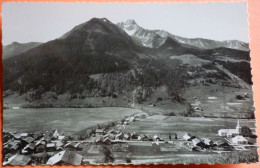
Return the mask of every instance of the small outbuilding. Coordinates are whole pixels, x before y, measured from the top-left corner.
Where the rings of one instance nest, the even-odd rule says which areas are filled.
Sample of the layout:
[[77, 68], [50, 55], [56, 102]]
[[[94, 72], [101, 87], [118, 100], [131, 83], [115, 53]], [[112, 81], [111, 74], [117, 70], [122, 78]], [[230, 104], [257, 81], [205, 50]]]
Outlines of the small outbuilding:
[[11, 159], [6, 163], [4, 164], [7, 165], [11, 165], [16, 166], [14, 165], [24, 166], [30, 164], [31, 160], [31, 157], [26, 155], [17, 155]]
[[248, 144], [247, 138], [246, 140], [243, 136], [239, 135], [233, 138], [232, 139], [232, 143], [237, 144]]
[[46, 164], [48, 165], [63, 164], [76, 165], [80, 165], [82, 161], [83, 156], [72, 151], [64, 150], [66, 151], [62, 151], [58, 153], [50, 158], [49, 159]]

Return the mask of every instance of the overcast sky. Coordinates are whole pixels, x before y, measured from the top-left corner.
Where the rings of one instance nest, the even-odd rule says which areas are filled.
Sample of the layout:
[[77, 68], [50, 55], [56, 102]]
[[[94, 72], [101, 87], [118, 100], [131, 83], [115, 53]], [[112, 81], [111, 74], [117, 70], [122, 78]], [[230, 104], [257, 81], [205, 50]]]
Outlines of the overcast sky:
[[2, 14], [3, 44], [6, 45], [15, 41], [20, 42], [29, 42], [33, 41], [44, 42], [58, 38], [78, 24], [85, 22], [94, 17], [104, 17], [115, 23], [129, 19], [133, 19], [141, 26], [148, 29], [163, 29], [173, 34], [185, 37], [192, 38], [198, 37], [217, 40], [239, 40], [249, 43], [247, 13], [247, 2], [237, 2], [229, 3], [225, 2], [211, 3], [108, 3], [104, 4], [100, 3], [27, 3], [4, 3], [2, 7]]

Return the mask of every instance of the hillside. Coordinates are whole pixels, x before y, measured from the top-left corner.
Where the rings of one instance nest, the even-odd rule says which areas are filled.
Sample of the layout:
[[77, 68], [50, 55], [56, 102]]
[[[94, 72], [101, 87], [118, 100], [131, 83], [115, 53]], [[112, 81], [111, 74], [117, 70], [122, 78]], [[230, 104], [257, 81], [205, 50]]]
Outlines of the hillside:
[[[251, 86], [250, 59], [249, 52], [225, 47], [218, 47], [211, 49], [203, 49], [196, 46], [180, 42], [169, 36], [163, 37], [150, 30], [147, 35], [153, 34], [145, 46], [141, 44], [143, 40], [138, 38], [139, 35], [145, 37], [146, 29], [140, 29], [138, 34], [130, 29], [125, 31], [105, 18], [94, 18], [75, 27], [61, 37], [24, 52], [3, 60], [3, 79], [4, 103], [25, 107], [93, 107], [116, 106], [128, 107], [135, 103], [144, 107], [153, 107], [151, 111], [156, 112], [160, 111], [166, 115], [179, 114], [177, 115], [191, 116], [202, 115], [201, 113], [194, 111], [193, 102], [189, 100], [197, 94], [193, 89], [199, 90], [199, 97], [224, 97], [210, 90], [225, 90], [232, 87], [227, 94], [231, 101], [235, 101], [236, 94], [242, 94], [246, 92], [252, 94]], [[246, 107], [243, 116], [251, 115], [251, 101], [244, 101]], [[219, 101], [214, 108], [223, 107], [223, 102]], [[220, 110], [214, 116], [220, 116]], [[132, 38], [127, 34], [132, 31]], [[213, 106], [207, 111], [212, 111]], [[127, 24], [133, 25], [133, 21]], [[134, 26], [133, 30], [138, 27]]]
[[3, 47], [3, 59], [9, 58], [22, 53], [27, 51], [38, 46], [42, 44], [43, 43], [38, 42], [34, 42], [24, 43], [12, 42], [14, 43], [4, 46]]

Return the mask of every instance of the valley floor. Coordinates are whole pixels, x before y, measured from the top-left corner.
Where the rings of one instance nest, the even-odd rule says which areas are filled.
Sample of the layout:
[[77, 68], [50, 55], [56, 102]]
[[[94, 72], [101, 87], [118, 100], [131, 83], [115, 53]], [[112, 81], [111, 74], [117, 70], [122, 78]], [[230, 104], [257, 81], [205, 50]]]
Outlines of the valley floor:
[[[175, 164], [182, 163], [227, 163], [258, 162], [256, 139], [250, 141], [250, 145], [232, 144], [224, 137], [220, 137], [217, 133], [219, 129], [234, 129], [238, 120], [229, 118], [225, 119], [221, 118], [185, 117], [157, 115], [150, 115], [139, 109], [115, 108], [70, 109], [54, 108], [50, 109], [32, 109], [4, 110], [4, 132], [17, 135], [20, 133], [29, 133], [28, 136], [36, 135], [45, 132], [54, 133], [50, 130], [57, 129], [66, 137], [71, 137], [62, 146], [51, 151], [47, 147], [44, 151], [38, 152], [33, 150], [32, 153], [25, 154], [27, 157], [34, 158], [45, 153], [44, 158], [48, 159], [62, 151], [59, 150], [71, 151], [82, 156], [82, 160], [81, 164], [98, 164], [111, 163], [115, 164], [130, 163], [137, 164], [160, 163], [171, 163]], [[192, 140], [182, 139], [186, 133], [200, 139], [206, 138], [214, 143], [220, 141], [226, 142], [229, 146], [224, 148], [216, 145], [205, 147], [195, 150]], [[254, 134], [255, 130], [255, 120], [251, 119], [240, 119], [241, 126], [246, 126], [250, 128]], [[64, 141], [53, 138], [46, 142], [49, 144], [57, 144]], [[89, 128], [95, 131], [88, 136], [84, 130]], [[108, 121], [116, 123], [108, 126], [101, 125]], [[5, 145], [19, 141], [19, 139], [13, 140], [8, 140]], [[40, 139], [36, 140], [29, 143], [35, 143], [42, 140]], [[5, 155], [11, 157], [8, 151]], [[24, 127], [22, 123], [26, 123], [27, 127]], [[55, 110], [55, 116], [51, 115]], [[94, 124], [100, 123], [100, 127]], [[36, 160], [34, 163], [39, 164]]]

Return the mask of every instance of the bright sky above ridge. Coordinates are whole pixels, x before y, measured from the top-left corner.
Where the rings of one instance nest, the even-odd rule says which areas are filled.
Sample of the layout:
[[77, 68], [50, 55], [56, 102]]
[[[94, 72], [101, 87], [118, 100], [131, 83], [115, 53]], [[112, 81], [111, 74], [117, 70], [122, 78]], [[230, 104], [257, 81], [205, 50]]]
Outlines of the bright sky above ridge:
[[23, 43], [35, 41], [38, 42], [46, 42], [58, 38], [70, 30], [77, 25], [87, 21], [94, 17], [102, 18], [104, 17], [110, 20], [111, 22], [116, 23], [129, 19], [133, 19], [142, 27], [148, 29], [163, 29], [175, 35], [190, 38], [197, 38], [197, 37], [222, 41], [223, 40], [237, 40], [249, 42], [247, 12], [247, 2], [234, 2], [232, 3], [220, 2], [218, 3], [105, 3], [31, 3], [4, 3], [2, 9], [2, 21], [3, 37], [2, 41], [5, 46], [15, 41]]

